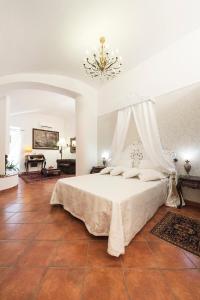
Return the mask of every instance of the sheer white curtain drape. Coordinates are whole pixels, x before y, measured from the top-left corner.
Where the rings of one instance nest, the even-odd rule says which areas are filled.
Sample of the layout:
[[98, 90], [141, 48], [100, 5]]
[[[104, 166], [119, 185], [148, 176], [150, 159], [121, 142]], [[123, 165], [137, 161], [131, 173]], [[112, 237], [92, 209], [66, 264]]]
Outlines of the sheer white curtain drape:
[[159, 167], [162, 172], [172, 173], [176, 171], [172, 162], [169, 161], [165, 158], [161, 144], [159, 132], [155, 112], [154, 103], [150, 100], [132, 106], [132, 109], [138, 133], [140, 137], [145, 152], [148, 157], [155, 165]]
[[169, 185], [169, 189], [168, 196], [166, 202], [167, 206], [177, 207], [179, 203], [179, 200], [176, 192], [175, 191], [174, 186], [176, 182], [176, 171], [174, 166], [172, 162], [165, 157], [164, 154], [161, 143], [160, 138], [156, 117], [155, 110], [155, 104], [150, 100], [132, 106], [132, 109], [136, 126], [146, 154], [151, 161], [157, 166], [158, 166], [161, 171], [170, 174]]
[[131, 115], [131, 111], [130, 107], [119, 111], [118, 110], [117, 122], [116, 126], [112, 143], [112, 164], [117, 164], [117, 163], [120, 158], [125, 145], [126, 138], [130, 121]]
[[145, 153], [148, 157], [161, 171], [166, 173], [170, 175], [169, 186], [169, 191], [166, 203], [167, 206], [177, 207], [179, 201], [176, 193], [174, 192], [173, 183], [175, 184], [176, 176], [176, 171], [174, 166], [172, 162], [167, 159], [164, 155], [162, 147], [156, 118], [154, 105], [153, 101], [149, 100], [131, 106], [125, 109], [118, 111], [117, 125], [116, 126], [112, 146], [112, 163], [116, 164], [120, 157], [124, 148], [130, 120], [132, 112], [135, 120], [137, 130], [144, 148]]

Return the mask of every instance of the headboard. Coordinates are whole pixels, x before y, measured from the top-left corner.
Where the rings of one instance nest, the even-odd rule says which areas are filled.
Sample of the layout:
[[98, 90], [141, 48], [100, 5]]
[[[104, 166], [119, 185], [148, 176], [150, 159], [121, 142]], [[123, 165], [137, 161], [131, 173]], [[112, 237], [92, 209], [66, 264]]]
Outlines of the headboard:
[[[142, 159], [145, 158], [146, 155], [145, 155], [143, 146], [141, 142], [133, 142], [135, 143], [131, 144], [128, 146], [126, 148], [123, 152], [122, 155], [123, 158], [126, 158], [132, 160], [132, 164], [134, 167], [138, 167], [139, 164]], [[167, 149], [164, 149], [163, 151], [164, 155], [168, 161], [169, 160], [170, 160], [174, 162], [174, 159], [176, 156], [175, 152]]]

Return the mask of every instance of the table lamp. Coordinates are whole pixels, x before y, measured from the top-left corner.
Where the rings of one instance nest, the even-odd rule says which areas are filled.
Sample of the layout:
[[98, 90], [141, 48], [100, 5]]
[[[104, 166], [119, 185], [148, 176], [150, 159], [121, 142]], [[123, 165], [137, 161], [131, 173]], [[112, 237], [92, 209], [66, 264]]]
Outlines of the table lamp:
[[62, 161], [63, 148], [68, 146], [67, 145], [65, 138], [60, 138], [57, 144], [58, 148], [59, 146], [59, 151], [61, 155], [61, 159]]
[[32, 151], [32, 147], [28, 145], [24, 147], [25, 156], [26, 155], [30, 155]]

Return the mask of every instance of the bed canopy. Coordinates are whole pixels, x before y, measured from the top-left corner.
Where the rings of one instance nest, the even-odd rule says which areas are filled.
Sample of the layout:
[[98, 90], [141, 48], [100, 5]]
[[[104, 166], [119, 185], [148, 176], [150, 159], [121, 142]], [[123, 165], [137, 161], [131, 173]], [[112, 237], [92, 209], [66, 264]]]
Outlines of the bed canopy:
[[177, 207], [179, 202], [177, 195], [173, 190], [173, 183], [176, 179], [176, 170], [172, 161], [165, 157], [163, 149], [161, 144], [159, 132], [156, 118], [155, 109], [155, 102], [150, 99], [129, 106], [125, 108], [118, 111], [117, 123], [114, 134], [112, 145], [112, 161], [115, 163], [120, 160], [125, 144], [128, 131], [129, 125], [131, 118], [134, 118], [136, 126], [140, 139], [142, 143], [145, 155], [154, 165], [158, 166], [161, 171], [166, 173], [170, 175], [169, 186], [169, 191], [166, 203], [167, 206]]

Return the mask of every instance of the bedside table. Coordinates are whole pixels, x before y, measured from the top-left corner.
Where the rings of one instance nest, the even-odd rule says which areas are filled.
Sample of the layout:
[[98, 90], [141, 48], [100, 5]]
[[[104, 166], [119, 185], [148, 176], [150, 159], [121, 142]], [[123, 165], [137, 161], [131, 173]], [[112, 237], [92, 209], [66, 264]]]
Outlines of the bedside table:
[[100, 173], [99, 172], [106, 167], [103, 166], [96, 166], [92, 167], [92, 168], [90, 172], [90, 174], [96, 173]]
[[180, 205], [177, 207], [180, 208], [182, 207], [183, 194], [182, 191], [182, 187], [186, 187], [194, 189], [200, 189], [200, 176], [199, 176], [182, 175], [178, 177], [177, 190], [179, 195], [180, 201]]

